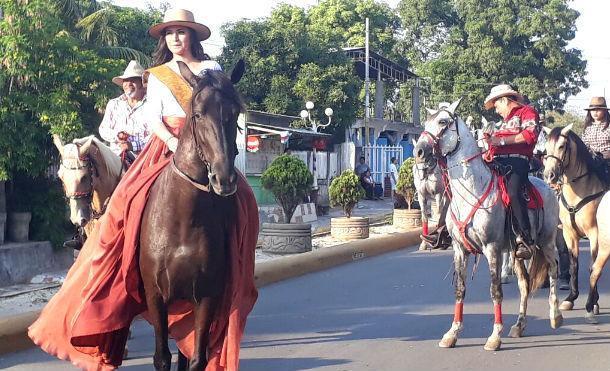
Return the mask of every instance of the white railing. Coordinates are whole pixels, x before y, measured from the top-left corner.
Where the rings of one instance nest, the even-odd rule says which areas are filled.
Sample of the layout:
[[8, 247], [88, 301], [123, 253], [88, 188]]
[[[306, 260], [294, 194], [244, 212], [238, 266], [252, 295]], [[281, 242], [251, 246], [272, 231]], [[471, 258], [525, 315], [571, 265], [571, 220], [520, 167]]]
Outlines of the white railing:
[[365, 158], [367, 163], [371, 169], [371, 174], [375, 182], [385, 186], [384, 177], [390, 173], [389, 172], [390, 161], [392, 157], [396, 157], [397, 161], [397, 166], [401, 165], [404, 159], [403, 154], [403, 146], [372, 145], [374, 146], [366, 146], [362, 147], [362, 154]]

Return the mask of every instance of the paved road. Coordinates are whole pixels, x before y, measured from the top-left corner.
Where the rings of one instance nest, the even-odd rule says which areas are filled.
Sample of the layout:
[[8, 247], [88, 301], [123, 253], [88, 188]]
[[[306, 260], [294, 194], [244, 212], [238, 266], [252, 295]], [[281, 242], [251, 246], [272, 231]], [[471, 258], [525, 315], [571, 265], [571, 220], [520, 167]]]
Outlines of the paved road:
[[[473, 281], [468, 280], [464, 331], [455, 349], [438, 349], [437, 342], [452, 323], [453, 291], [450, 276], [444, 279], [451, 265], [451, 252], [416, 252], [414, 247], [280, 283], [261, 289], [259, 301], [249, 320], [242, 348], [241, 371], [348, 370], [547, 370], [552, 371], [573, 369], [610, 370], [610, 298], [608, 277], [601, 278], [600, 325], [585, 325], [583, 308], [586, 295], [579, 298], [574, 311], [564, 313], [565, 321], [561, 329], [551, 330], [548, 320], [547, 289], [540, 290], [530, 302], [530, 313], [526, 337], [518, 339], [504, 337], [502, 348], [499, 352], [484, 352], [483, 345], [491, 330], [493, 318], [489, 290], [489, 278], [487, 264], [482, 260]], [[68, 364], [54, 360], [37, 349], [0, 357], [0, 369], [17, 370], [72, 370]], [[137, 322], [130, 346], [131, 359], [125, 362], [125, 370], [150, 370], [153, 339], [149, 326], [143, 322]], [[505, 335], [516, 318], [518, 299], [516, 283], [504, 285]], [[581, 280], [586, 275], [589, 256], [588, 251], [582, 255]], [[562, 299], [566, 292], [560, 291]]]

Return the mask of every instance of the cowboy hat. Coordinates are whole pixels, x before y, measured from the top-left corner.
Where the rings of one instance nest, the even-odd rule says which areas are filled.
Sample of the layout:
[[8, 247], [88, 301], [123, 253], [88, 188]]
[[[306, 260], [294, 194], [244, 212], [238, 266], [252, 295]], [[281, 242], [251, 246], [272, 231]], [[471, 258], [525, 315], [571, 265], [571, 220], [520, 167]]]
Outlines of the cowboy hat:
[[209, 38], [211, 34], [210, 29], [205, 25], [195, 22], [193, 13], [184, 9], [168, 9], [164, 15], [163, 22], [152, 26], [148, 31], [153, 38], [159, 39], [162, 35], [164, 29], [171, 26], [181, 26], [189, 28], [195, 31], [198, 41], [203, 41]]
[[523, 96], [520, 94], [509, 85], [507, 84], [499, 84], [501, 85], [494, 86], [491, 90], [490, 94], [485, 98], [484, 107], [485, 109], [489, 109], [493, 108], [494, 102], [498, 99], [503, 97], [510, 96], [516, 97], [518, 102], [521, 103], [523, 102]]
[[142, 78], [144, 71], [143, 67], [135, 60], [131, 60], [128, 65], [123, 74], [119, 76], [114, 77], [112, 80], [113, 83], [120, 86], [122, 85], [124, 79], [136, 77]]
[[604, 97], [592, 97], [588, 108], [584, 109], [588, 111], [592, 110], [601, 109], [610, 110], [606, 105], [606, 101]]

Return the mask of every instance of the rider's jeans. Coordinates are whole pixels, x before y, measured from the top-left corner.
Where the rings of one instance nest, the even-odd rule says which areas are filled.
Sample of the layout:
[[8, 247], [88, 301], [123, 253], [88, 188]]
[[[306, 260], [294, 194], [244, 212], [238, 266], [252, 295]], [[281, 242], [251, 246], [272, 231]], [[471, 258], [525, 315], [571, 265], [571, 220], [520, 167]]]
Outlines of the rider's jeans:
[[507, 183], [507, 190], [510, 197], [513, 214], [518, 223], [516, 230], [524, 233], [528, 239], [530, 238], [529, 231], [530, 230], [527, 212], [527, 208], [520, 192], [524, 183], [528, 180], [529, 162], [522, 158], [508, 158], [498, 157], [494, 159], [509, 171], [504, 173], [509, 175]]

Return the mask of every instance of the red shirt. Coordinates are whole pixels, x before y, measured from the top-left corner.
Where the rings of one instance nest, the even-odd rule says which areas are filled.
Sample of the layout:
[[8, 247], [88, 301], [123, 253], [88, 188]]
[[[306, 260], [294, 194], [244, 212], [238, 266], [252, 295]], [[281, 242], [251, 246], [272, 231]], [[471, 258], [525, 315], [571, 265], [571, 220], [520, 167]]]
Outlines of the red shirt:
[[513, 109], [502, 123], [500, 128], [492, 134], [499, 138], [513, 135], [522, 134], [526, 141], [525, 143], [514, 144], [502, 146], [493, 147], [494, 155], [505, 154], [519, 154], [532, 157], [534, 148], [536, 144], [539, 132], [538, 124], [539, 120], [538, 114], [534, 108], [530, 106], [524, 105]]

